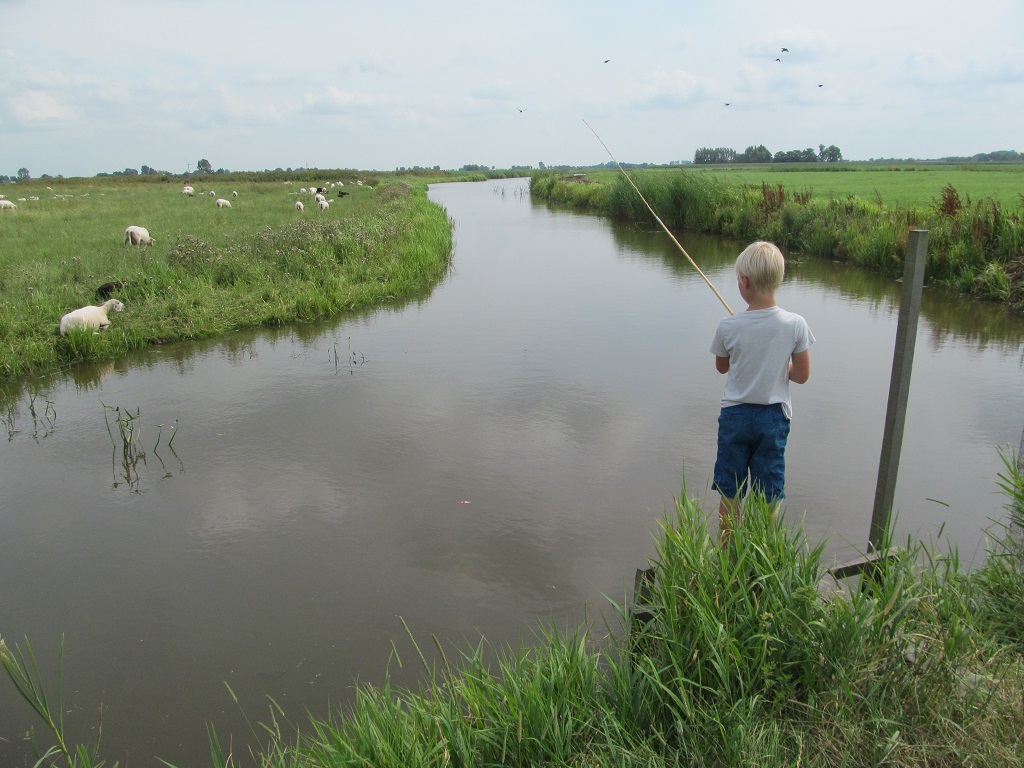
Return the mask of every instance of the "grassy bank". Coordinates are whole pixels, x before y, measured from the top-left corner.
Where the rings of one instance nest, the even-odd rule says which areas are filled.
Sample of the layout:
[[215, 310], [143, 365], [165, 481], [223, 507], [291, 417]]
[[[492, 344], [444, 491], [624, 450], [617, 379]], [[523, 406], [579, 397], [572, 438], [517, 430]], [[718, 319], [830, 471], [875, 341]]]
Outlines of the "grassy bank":
[[[657, 539], [654, 585], [636, 618], [621, 606], [613, 625], [547, 633], [534, 648], [508, 651], [472, 647], [453, 661], [441, 649], [435, 666], [417, 644], [425, 675], [419, 691], [359, 686], [356, 704], [324, 720], [312, 719], [293, 732], [283, 711], [272, 705], [270, 719], [255, 731], [263, 747], [249, 755], [231, 753], [213, 735], [210, 762], [218, 768], [241, 765], [319, 768], [346, 766], [413, 768], [420, 766], [822, 766], [1024, 766], [1019, 735], [1024, 724], [1024, 544], [1019, 537], [1024, 518], [1024, 478], [1008, 459], [1004, 479], [1010, 522], [997, 530], [988, 563], [979, 571], [962, 573], [956, 556], [913, 543], [844, 599], [823, 600], [816, 587], [826, 571], [821, 551], [757, 500], [746, 505], [744, 524], [723, 550], [711, 534], [699, 505], [683, 497]], [[70, 746], [61, 741], [62, 727], [42, 699], [34, 658], [21, 647], [0, 646], [4, 668], [23, 696], [39, 713], [58, 742], [43, 762], [83, 768], [102, 764], [95, 745]]]
[[[429, 289], [445, 274], [452, 252], [451, 225], [444, 211], [426, 199], [426, 181], [370, 178], [361, 186], [352, 182], [330, 190], [332, 204], [327, 212], [318, 210], [310, 194], [300, 194], [300, 182], [231, 180], [231, 187], [216, 188], [227, 179], [195, 180], [196, 197], [182, 196], [180, 183], [128, 179], [51, 180], [16, 186], [27, 199], [0, 217], [0, 380], [66, 366], [82, 360], [99, 360], [151, 345], [207, 337], [242, 328], [308, 320], [372, 306]], [[103, 334], [81, 331], [63, 337], [58, 334], [59, 317], [77, 307], [100, 304], [96, 289], [111, 280], [125, 284], [114, 296], [126, 305]], [[123, 246], [123, 230], [130, 224], [145, 226], [156, 242], [149, 248]], [[231, 201], [232, 208], [217, 208], [210, 191]], [[296, 199], [304, 202], [304, 211], [295, 210]]]
[[[903, 179], [926, 177], [936, 184], [951, 176], [928, 171], [891, 170], [800, 171], [765, 168], [715, 172], [691, 168], [630, 171], [632, 179], [667, 227], [712, 233], [742, 241], [767, 238], [786, 250], [847, 261], [893, 276], [901, 275], [909, 229], [929, 229], [929, 254], [925, 280], [980, 299], [1001, 302], [1015, 312], [1024, 312], [1024, 195], [1011, 189], [1024, 183], [1024, 170], [1016, 166], [999, 174], [976, 172], [969, 179], [1001, 179], [997, 196], [961, 193], [951, 182], [932, 188], [926, 203], [921, 202], [924, 187], [907, 185]], [[584, 209], [614, 218], [656, 226], [652, 216], [622, 173], [605, 171], [595, 175], [534, 175], [530, 193], [537, 199]], [[866, 190], [863, 173], [873, 193], [865, 198], [853, 192]], [[958, 179], [971, 172], [960, 170]]]
[[[787, 163], [712, 165], [697, 165], [650, 168], [637, 172], [646, 175], [673, 175], [682, 171], [708, 176], [733, 187], [753, 186], [759, 189], [763, 182], [774, 188], [781, 183], [786, 190], [821, 198], [852, 196], [873, 201], [881, 199], [882, 204], [929, 208], [947, 185], [954, 187], [962, 196], [977, 200], [989, 198], [1011, 209], [1020, 204], [1020, 196], [1024, 187], [1024, 164], [1005, 163], [975, 164], [857, 162], [837, 164], [823, 163]], [[588, 173], [586, 177], [604, 184], [611, 184], [620, 173], [617, 169]]]

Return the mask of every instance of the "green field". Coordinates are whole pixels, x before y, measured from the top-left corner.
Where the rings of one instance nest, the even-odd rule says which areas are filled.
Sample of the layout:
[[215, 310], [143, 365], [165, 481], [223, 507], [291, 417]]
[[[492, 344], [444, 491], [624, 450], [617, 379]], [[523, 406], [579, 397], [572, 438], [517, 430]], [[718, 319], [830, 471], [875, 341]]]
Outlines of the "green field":
[[[630, 176], [689, 173], [708, 174], [729, 185], [782, 185], [788, 194], [811, 191], [812, 199], [843, 198], [851, 195], [869, 201], [881, 200], [886, 205], [900, 204], [911, 207], [929, 207], [939, 198], [944, 187], [951, 184], [964, 200], [969, 196], [973, 203], [988, 197], [1010, 210], [1024, 206], [1024, 164], [978, 164], [970, 165], [845, 163], [837, 165], [820, 164], [685, 165], [667, 168], [627, 170]], [[587, 174], [595, 180], [609, 183], [620, 171], [614, 170]]]
[[[1, 191], [19, 207], [0, 212], [0, 380], [59, 367], [80, 360], [109, 358], [129, 350], [177, 340], [206, 337], [248, 327], [315, 319], [376, 305], [428, 289], [444, 274], [451, 256], [451, 226], [444, 211], [426, 199], [426, 184], [417, 180], [367, 177], [362, 186], [351, 175], [330, 191], [332, 206], [322, 212], [299, 180], [256, 181], [207, 177], [191, 180], [196, 196], [183, 196], [179, 180], [139, 177], [37, 181], [4, 186]], [[127, 284], [115, 296], [126, 305], [103, 334], [81, 331], [61, 337], [57, 332], [61, 316], [72, 309], [101, 303], [96, 289], [111, 280]], [[148, 248], [124, 245], [124, 229], [131, 224], [146, 227], [156, 243]], [[320, 187], [341, 180], [335, 171], [316, 183]], [[215, 206], [217, 196], [231, 201], [230, 209]], [[296, 199], [304, 202], [304, 211], [295, 210]], [[338, 190], [351, 193], [338, 199]]]

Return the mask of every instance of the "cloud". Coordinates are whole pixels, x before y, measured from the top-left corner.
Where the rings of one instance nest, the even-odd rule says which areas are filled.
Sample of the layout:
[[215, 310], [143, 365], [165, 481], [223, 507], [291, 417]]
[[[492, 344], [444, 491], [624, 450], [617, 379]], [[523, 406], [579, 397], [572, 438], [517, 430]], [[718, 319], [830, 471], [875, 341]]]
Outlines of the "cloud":
[[673, 109], [690, 106], [707, 101], [709, 97], [709, 91], [706, 80], [683, 70], [662, 70], [655, 73], [641, 90], [638, 96], [634, 101], [634, 105], [639, 108], [656, 110], [663, 109]]
[[367, 110], [378, 111], [391, 109], [398, 104], [398, 99], [394, 96], [379, 94], [373, 94], [357, 91], [347, 90], [334, 86], [326, 86], [322, 91], [304, 94], [301, 112], [309, 114], [328, 115], [355, 115], [366, 116]]
[[11, 110], [16, 120], [26, 126], [36, 125], [42, 123], [54, 123], [67, 121], [74, 118], [74, 111], [62, 104], [53, 96], [46, 92], [34, 90], [28, 90], [14, 96], [10, 99]]

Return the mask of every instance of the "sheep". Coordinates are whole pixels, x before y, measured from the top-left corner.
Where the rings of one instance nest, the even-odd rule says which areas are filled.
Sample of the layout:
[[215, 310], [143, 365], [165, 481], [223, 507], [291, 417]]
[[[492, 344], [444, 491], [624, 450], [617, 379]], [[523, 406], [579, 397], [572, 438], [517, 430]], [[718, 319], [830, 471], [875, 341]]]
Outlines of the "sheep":
[[13, 210], [18, 207], [12, 201], [5, 199], [0, 199], [0, 210]]
[[215, 191], [211, 190], [208, 194], [212, 197], [215, 197], [216, 195]]
[[155, 240], [149, 234], [146, 228], [132, 225], [126, 228], [124, 235], [124, 245], [135, 245], [150, 246], [155, 245]]
[[304, 187], [303, 187], [299, 189], [299, 193], [301, 194], [305, 194], [307, 193], [307, 189]]
[[61, 336], [66, 336], [70, 330], [77, 328], [92, 328], [98, 330], [103, 330], [111, 324], [107, 313], [122, 311], [124, 307], [123, 303], [117, 299], [109, 299], [99, 306], [86, 306], [67, 313], [60, 318], [59, 331]]
[[324, 194], [318, 192], [314, 197], [315, 201], [319, 203], [320, 202], [326, 199]]
[[238, 193], [237, 191], [233, 191], [232, 194], [232, 196], [236, 198], [238, 197]]
[[337, 194], [338, 199], [339, 198], [344, 198], [342, 197], [347, 196], [351, 193], [341, 190], [339, 190]]
[[222, 198], [218, 198], [216, 201], [216, 206], [219, 208], [231, 208], [231, 202], [226, 199]]
[[295, 201], [295, 209], [300, 212], [304, 210], [304, 206], [302, 202], [300, 201]]
[[181, 194], [183, 195], [190, 196], [194, 196], [194, 187], [190, 186], [191, 185], [187, 185], [182, 188]]
[[318, 201], [319, 210], [324, 211], [328, 210], [330, 205], [329, 201], [325, 199], [322, 199]]
[[97, 288], [96, 293], [99, 298], [103, 300], [108, 300], [115, 291], [119, 291], [128, 286], [131, 283], [114, 280], [103, 284]]

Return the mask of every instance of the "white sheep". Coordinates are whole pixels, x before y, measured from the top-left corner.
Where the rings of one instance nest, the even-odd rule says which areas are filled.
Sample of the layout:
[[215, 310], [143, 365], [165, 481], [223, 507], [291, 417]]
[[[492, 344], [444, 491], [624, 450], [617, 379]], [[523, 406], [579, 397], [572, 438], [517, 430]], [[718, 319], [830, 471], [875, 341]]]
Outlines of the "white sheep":
[[302, 202], [300, 201], [295, 201], [295, 209], [300, 212], [304, 210], [304, 206]]
[[183, 195], [190, 196], [194, 196], [194, 187], [189, 185], [185, 185], [180, 193]]
[[319, 210], [324, 211], [328, 210], [330, 205], [329, 201], [322, 199], [318, 201]]
[[216, 195], [215, 191], [212, 190], [208, 192], [209, 196], [215, 197]]
[[321, 202], [325, 200], [325, 195], [319, 192], [317, 192], [314, 198], [317, 203]]
[[91, 328], [98, 331], [106, 328], [111, 324], [107, 313], [123, 311], [124, 305], [119, 299], [109, 299], [99, 306], [86, 306], [72, 311], [62, 316], [59, 327], [60, 335], [64, 336], [71, 330], [77, 328]]
[[13, 210], [18, 207], [12, 201], [5, 199], [0, 199], [0, 210]]
[[155, 240], [150, 236], [147, 229], [143, 227], [133, 225], [126, 228], [124, 235], [124, 245], [134, 245], [151, 246], [155, 244]]
[[232, 194], [232, 196], [236, 198], [238, 197], [238, 193], [237, 191], [233, 191]]
[[301, 187], [299, 191], [300, 194], [305, 194], [307, 193], [307, 189], [305, 187]]
[[219, 208], [232, 208], [231, 203], [229, 200], [222, 198], [218, 198], [216, 201], [216, 206]]

